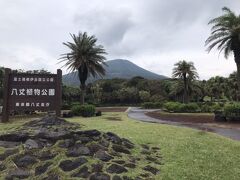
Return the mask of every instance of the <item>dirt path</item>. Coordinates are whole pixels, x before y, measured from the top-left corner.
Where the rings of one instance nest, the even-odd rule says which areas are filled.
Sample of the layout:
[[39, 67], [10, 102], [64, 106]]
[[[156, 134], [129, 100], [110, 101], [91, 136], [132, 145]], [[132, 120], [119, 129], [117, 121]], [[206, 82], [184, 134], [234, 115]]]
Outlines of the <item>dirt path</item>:
[[144, 113], [156, 111], [156, 108], [155, 110], [151, 110], [141, 109], [136, 107], [132, 107], [128, 109], [128, 116], [133, 119], [151, 123], [158, 123], [171, 125], [178, 126], [182, 126], [191, 128], [196, 129], [202, 130], [215, 133], [231, 139], [240, 141], [240, 131], [239, 129], [227, 128], [216, 127], [205, 124], [197, 123], [189, 123], [179, 122], [167, 121], [154, 118], [148, 116]]

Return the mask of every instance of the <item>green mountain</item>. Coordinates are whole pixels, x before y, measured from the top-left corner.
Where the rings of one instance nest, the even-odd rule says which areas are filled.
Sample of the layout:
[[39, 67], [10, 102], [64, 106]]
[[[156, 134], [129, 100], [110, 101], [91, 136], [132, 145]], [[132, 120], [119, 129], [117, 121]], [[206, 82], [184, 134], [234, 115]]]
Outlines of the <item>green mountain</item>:
[[[142, 68], [131, 62], [127, 60], [120, 59], [117, 59], [113, 60], [106, 61], [107, 66], [105, 67], [106, 71], [106, 75], [102, 78], [105, 79], [111, 79], [115, 78], [128, 79], [132, 78], [136, 76], [140, 76], [146, 79], [166, 79], [167, 77], [165, 76], [156, 74]], [[73, 72], [62, 76], [64, 77], [63, 78], [63, 83], [67, 85], [76, 86], [78, 86], [80, 82], [79, 81], [78, 77], [77, 72]], [[101, 79], [100, 77], [95, 78], [91, 77], [88, 79], [88, 83], [91, 82]]]

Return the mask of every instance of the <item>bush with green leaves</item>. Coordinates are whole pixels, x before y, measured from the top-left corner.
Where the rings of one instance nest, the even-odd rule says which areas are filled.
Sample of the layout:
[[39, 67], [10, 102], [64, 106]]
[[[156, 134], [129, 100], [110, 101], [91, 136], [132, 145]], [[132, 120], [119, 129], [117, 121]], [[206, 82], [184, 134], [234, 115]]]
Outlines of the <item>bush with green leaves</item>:
[[162, 108], [163, 104], [164, 103], [158, 102], [144, 102], [146, 103], [142, 103], [141, 107], [147, 109], [153, 109]]
[[207, 104], [203, 104], [202, 106], [201, 104], [201, 112], [206, 113], [210, 113], [214, 110], [212, 110], [212, 106], [211, 106]]
[[93, 105], [74, 105], [76, 106], [72, 106], [71, 110], [73, 114], [77, 116], [90, 117], [95, 115], [95, 106]]
[[223, 109], [222, 105], [218, 103], [214, 103], [210, 104], [208, 103], [204, 103], [206, 104], [203, 104], [200, 106], [201, 110], [201, 112], [208, 113], [219, 111], [222, 111]]
[[199, 106], [195, 103], [190, 103], [186, 104], [182, 104], [181, 112], [182, 110], [182, 112], [191, 113], [200, 112], [200, 110]]
[[167, 111], [172, 112], [181, 112], [182, 110], [183, 104], [178, 102], [168, 102], [164, 104], [164, 107]]
[[184, 113], [192, 113], [199, 112], [200, 110], [199, 106], [195, 103], [183, 104], [184, 103], [174, 102], [168, 102], [164, 104], [164, 106], [165, 110], [169, 112]]
[[212, 112], [221, 111], [222, 109], [221, 105], [218, 103], [214, 104], [211, 108], [212, 108]]
[[225, 105], [224, 110], [224, 114], [228, 120], [240, 120], [240, 103], [233, 103], [235, 104], [231, 104]]

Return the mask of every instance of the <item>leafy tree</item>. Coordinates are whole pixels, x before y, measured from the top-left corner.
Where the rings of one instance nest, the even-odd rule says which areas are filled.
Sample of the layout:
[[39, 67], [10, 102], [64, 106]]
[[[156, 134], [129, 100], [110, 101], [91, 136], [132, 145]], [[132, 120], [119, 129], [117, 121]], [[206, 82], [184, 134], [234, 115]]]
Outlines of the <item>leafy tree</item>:
[[139, 96], [142, 102], [148, 102], [150, 98], [150, 93], [147, 91], [139, 91]]
[[84, 98], [86, 87], [86, 82], [87, 78], [91, 75], [94, 77], [98, 76], [103, 77], [101, 76], [105, 75], [105, 70], [103, 66], [107, 64], [103, 61], [107, 59], [103, 56], [107, 54], [105, 50], [102, 45], [96, 45], [97, 39], [95, 36], [88, 36], [86, 32], [82, 33], [77, 34], [79, 35], [71, 34], [70, 34], [74, 42], [70, 42], [62, 43], [70, 49], [70, 52], [61, 55], [60, 62], [66, 62], [64, 66], [69, 70], [72, 72], [77, 70], [78, 71], [78, 75], [80, 82], [80, 88], [82, 93], [81, 100], [81, 104], [84, 104]]
[[206, 41], [206, 46], [208, 46], [208, 52], [209, 52], [215, 47], [218, 49], [220, 54], [223, 50], [226, 59], [228, 58], [231, 53], [233, 53], [235, 62], [237, 67], [237, 74], [238, 92], [238, 96], [240, 96], [240, 15], [237, 15], [228, 8], [226, 6], [222, 9], [224, 13], [223, 15], [213, 19], [208, 23], [212, 26], [211, 30], [211, 34], [209, 37]]
[[187, 62], [184, 60], [182, 61], [180, 61], [174, 65], [176, 67], [174, 67], [172, 75], [173, 75], [173, 78], [180, 78], [178, 79], [182, 80], [184, 86], [184, 90], [183, 103], [188, 103], [189, 99], [188, 97], [189, 89], [189, 85], [191, 81], [196, 79], [198, 78], [198, 74], [194, 65], [192, 62]]

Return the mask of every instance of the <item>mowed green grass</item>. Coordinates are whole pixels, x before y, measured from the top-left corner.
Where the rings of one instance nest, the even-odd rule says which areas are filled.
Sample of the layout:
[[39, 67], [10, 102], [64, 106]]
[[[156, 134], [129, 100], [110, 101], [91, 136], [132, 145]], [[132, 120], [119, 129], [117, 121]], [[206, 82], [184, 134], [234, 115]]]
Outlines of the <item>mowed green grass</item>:
[[[88, 118], [79, 118], [79, 117], [68, 119], [72, 122], [77, 122], [81, 124], [83, 129], [96, 129], [107, 132], [108, 131], [114, 132], [120, 136], [127, 138], [136, 144], [147, 144], [161, 148], [161, 153], [163, 157], [163, 161], [164, 165], [161, 166], [160, 173], [157, 177], [157, 179], [162, 179], [166, 180], [171, 179], [182, 180], [180, 179], [195, 180], [208, 180], [212, 179], [217, 180], [234, 180], [240, 179], [240, 142], [228, 139], [214, 134], [186, 128], [150, 123], [139, 122], [128, 118], [126, 113], [104, 113], [104, 115], [100, 117]], [[109, 120], [109, 117], [120, 117], [122, 121], [114, 121]]]
[[[127, 138], [136, 144], [147, 144], [161, 148], [160, 153], [161, 151], [163, 165], [159, 165], [160, 173], [154, 178], [159, 179], [167, 180], [174, 179], [179, 180], [183, 179], [192, 180], [202, 180], [200, 179], [209, 180], [213, 179], [216, 180], [234, 180], [240, 179], [240, 142], [231, 140], [217, 135], [187, 128], [150, 123], [139, 122], [128, 118], [126, 113], [105, 113], [100, 117], [87, 118], [77, 117], [67, 119], [68, 121], [80, 123], [83, 129], [96, 129], [107, 132], [110, 131], [115, 133], [122, 137]], [[13, 131], [21, 126], [25, 122], [31, 119], [23, 117], [15, 119], [10, 123], [4, 124], [0, 124], [0, 134], [5, 133], [9, 131]], [[143, 165], [148, 162], [140, 161]], [[133, 153], [141, 155], [137, 151]], [[5, 149], [0, 148], [0, 152]]]

